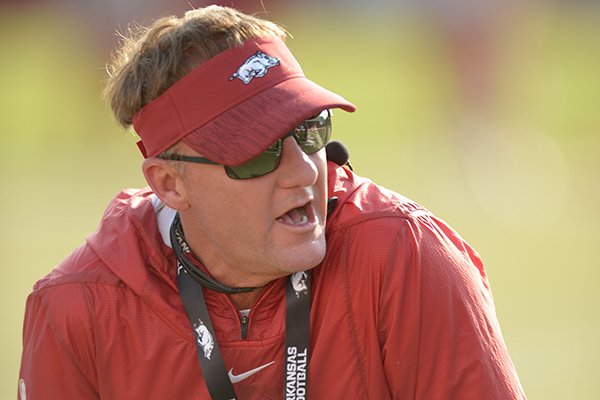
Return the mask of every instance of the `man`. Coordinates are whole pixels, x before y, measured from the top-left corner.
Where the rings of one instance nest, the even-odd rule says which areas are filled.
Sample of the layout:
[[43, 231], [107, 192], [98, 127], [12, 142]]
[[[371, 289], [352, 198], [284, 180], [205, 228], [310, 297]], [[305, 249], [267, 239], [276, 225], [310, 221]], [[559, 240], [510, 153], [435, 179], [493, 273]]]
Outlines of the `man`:
[[136, 130], [145, 159], [142, 168], [150, 188], [124, 191], [111, 202], [97, 231], [35, 287], [28, 299], [19, 389], [21, 399], [308, 399], [513, 399], [524, 397], [500, 333], [483, 265], [478, 256], [453, 230], [419, 205], [354, 174], [349, 166], [326, 161], [325, 148], [331, 132], [331, 109], [355, 110], [350, 102], [308, 80], [283, 42], [286, 33], [276, 25], [224, 7], [213, 6], [188, 12], [183, 18], [163, 18], [125, 43], [111, 69], [106, 94], [119, 122]]

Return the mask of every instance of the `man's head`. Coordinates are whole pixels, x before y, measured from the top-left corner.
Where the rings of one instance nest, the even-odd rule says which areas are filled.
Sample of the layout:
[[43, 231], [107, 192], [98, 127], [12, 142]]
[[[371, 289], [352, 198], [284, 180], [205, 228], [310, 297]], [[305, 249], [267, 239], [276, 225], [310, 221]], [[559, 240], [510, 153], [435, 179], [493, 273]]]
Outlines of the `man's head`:
[[262, 37], [286, 38], [286, 31], [274, 23], [244, 14], [234, 9], [217, 6], [210, 6], [189, 11], [181, 18], [173, 16], [161, 18], [148, 27], [135, 26], [131, 29], [128, 36], [123, 36], [120, 49], [116, 52], [112, 64], [108, 66], [109, 77], [104, 94], [109, 103], [118, 122], [126, 128], [132, 124], [133, 117], [146, 105], [159, 96], [175, 83], [199, 65], [225, 50], [238, 46], [250, 39]]
[[[145, 157], [143, 171], [150, 186], [164, 203], [179, 211], [188, 243], [217, 279], [226, 284], [237, 286], [258, 286], [280, 276], [314, 267], [325, 255], [324, 233], [327, 189], [325, 154], [322, 148], [328, 138], [329, 121], [327, 109], [337, 107], [352, 111], [354, 106], [339, 96], [306, 79], [300, 67], [283, 42], [286, 32], [274, 24], [227, 8], [212, 6], [188, 12], [182, 19], [173, 17], [161, 19], [132, 39], [127, 39], [112, 68], [106, 93], [118, 121], [125, 126], [133, 125], [142, 140], [140, 147]], [[187, 157], [207, 162], [186, 164], [185, 171], [180, 167]]]
[[255, 157], [298, 123], [326, 108], [340, 107], [349, 111], [355, 109], [352, 104], [305, 78], [301, 68], [283, 42], [286, 32], [274, 23], [244, 14], [231, 8], [210, 6], [205, 8], [189, 11], [182, 18], [170, 17], [160, 19], [148, 28], [137, 28], [130, 38], [124, 38], [122, 46], [109, 69], [109, 78], [105, 93], [118, 121], [126, 127], [132, 125], [141, 137], [141, 149], [145, 156], [155, 157], [181, 140], [211, 160], [225, 165], [238, 165]]

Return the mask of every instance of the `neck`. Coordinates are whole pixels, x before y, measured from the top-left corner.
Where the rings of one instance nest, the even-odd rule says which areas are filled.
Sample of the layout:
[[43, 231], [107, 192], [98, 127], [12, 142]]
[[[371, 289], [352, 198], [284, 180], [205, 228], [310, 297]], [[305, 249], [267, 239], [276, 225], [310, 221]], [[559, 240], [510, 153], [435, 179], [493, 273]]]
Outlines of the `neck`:
[[235, 294], [229, 295], [230, 298], [236, 309], [240, 310], [249, 309], [253, 307], [265, 288], [261, 288], [255, 290], [251, 292]]

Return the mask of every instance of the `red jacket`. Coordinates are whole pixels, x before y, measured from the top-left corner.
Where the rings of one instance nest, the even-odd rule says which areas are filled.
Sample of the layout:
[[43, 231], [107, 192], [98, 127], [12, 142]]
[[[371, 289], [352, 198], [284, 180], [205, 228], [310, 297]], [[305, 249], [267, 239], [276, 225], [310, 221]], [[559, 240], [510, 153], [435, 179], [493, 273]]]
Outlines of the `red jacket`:
[[[339, 197], [338, 205], [327, 221], [327, 256], [313, 272], [308, 398], [315, 399], [478, 399], [522, 399], [524, 395], [502, 339], [484, 269], [477, 253], [443, 222], [417, 204], [357, 176], [343, 168], [329, 165], [329, 195]], [[51, 399], [210, 399], [197, 360], [193, 334], [177, 289], [173, 251], [161, 239], [149, 189], [121, 192], [109, 206], [97, 231], [47, 276], [37, 283], [27, 301], [19, 388], [22, 400]], [[283, 395], [283, 355], [285, 316], [284, 279], [272, 282], [250, 312], [247, 339], [242, 340], [239, 314], [226, 295], [203, 290], [227, 371], [237, 375], [274, 362], [233, 386], [240, 399], [281, 399]]]

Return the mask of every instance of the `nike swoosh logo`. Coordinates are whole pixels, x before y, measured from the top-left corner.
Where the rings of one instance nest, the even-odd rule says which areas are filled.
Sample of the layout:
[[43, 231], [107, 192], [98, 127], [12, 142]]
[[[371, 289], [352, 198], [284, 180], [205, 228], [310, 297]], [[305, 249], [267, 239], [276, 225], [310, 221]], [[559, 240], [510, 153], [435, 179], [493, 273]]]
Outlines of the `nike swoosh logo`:
[[234, 384], [244, 380], [257, 373], [258, 372], [274, 363], [274, 361], [271, 361], [271, 362], [248, 371], [240, 374], [238, 375], [234, 375], [233, 373], [233, 369], [232, 367], [228, 373], [229, 378]]

